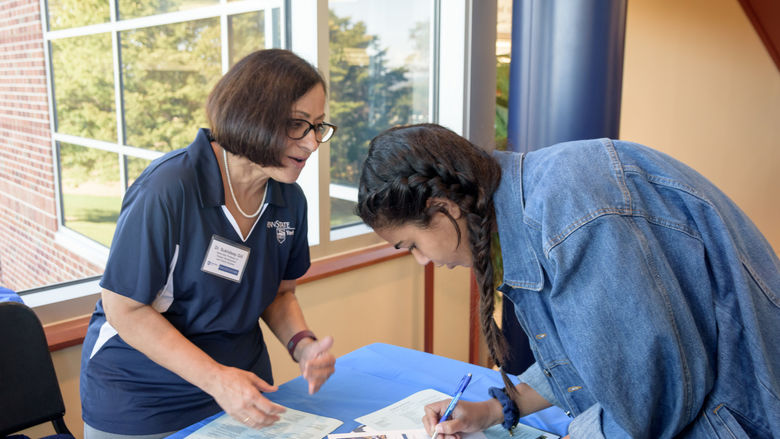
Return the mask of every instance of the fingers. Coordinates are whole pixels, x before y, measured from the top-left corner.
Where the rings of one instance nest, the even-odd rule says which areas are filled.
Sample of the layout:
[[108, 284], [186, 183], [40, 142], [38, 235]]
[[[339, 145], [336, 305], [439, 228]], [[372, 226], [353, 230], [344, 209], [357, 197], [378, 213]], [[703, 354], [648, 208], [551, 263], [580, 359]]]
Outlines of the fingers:
[[269, 384], [253, 373], [232, 367], [225, 367], [215, 381], [215, 384], [210, 393], [223, 410], [233, 418], [245, 425], [255, 428], [261, 428], [272, 424], [279, 419], [279, 415], [285, 411], [284, 407], [274, 403], [263, 396], [263, 392], [267, 393], [275, 391], [279, 388]]
[[326, 336], [321, 339], [313, 342], [305, 347], [305, 351], [302, 356], [303, 357], [308, 359], [312, 359], [327, 352], [333, 346], [334, 340], [332, 336]]
[[308, 388], [309, 394], [316, 393], [324, 383], [335, 371], [335, 358], [329, 351], [333, 344], [333, 337], [328, 336], [307, 345], [301, 359], [301, 369], [303, 377], [307, 380], [309, 384]]
[[249, 377], [254, 387], [261, 392], [265, 393], [269, 393], [274, 392], [278, 390], [278, 386], [270, 384], [260, 378], [254, 374], [250, 373]]
[[474, 416], [469, 414], [475, 407], [472, 402], [462, 401], [456, 407], [449, 420], [440, 422], [442, 416], [446, 410], [451, 400], [447, 399], [429, 404], [424, 407], [424, 414], [422, 422], [427, 434], [432, 435], [438, 431], [437, 439], [459, 439], [464, 432], [469, 432], [482, 431], [490, 425], [481, 426], [476, 424], [471, 420]]
[[280, 414], [284, 411], [283, 407], [281, 411], [277, 408], [272, 413], [257, 409], [249, 409], [244, 412], [248, 414], [239, 422], [252, 428], [258, 429], [272, 425], [280, 419]]
[[333, 346], [334, 340], [332, 336], [326, 336], [319, 340], [318, 341], [319, 353], [322, 353], [327, 351]]
[[321, 387], [327, 379], [328, 377], [318, 377], [307, 380], [309, 384], [308, 389], [308, 393], [311, 395], [317, 392]]
[[252, 428], [259, 429], [271, 425], [279, 420], [279, 416], [270, 414], [264, 413], [258, 410], [248, 411], [249, 414], [242, 420], [240, 422], [243, 424]]
[[262, 428], [271, 425], [280, 419], [280, 415], [287, 410], [283, 407], [261, 396], [254, 401], [252, 406], [248, 407], [234, 415], [232, 415], [235, 419], [239, 419], [239, 416], [245, 416], [239, 421], [243, 424], [256, 429]]
[[433, 434], [441, 416], [448, 404], [448, 400], [441, 401], [426, 405], [424, 408], [424, 415], [422, 419], [423, 424], [426, 431], [429, 435]]
[[459, 422], [456, 420], [452, 420], [439, 423], [434, 423], [431, 428], [429, 433], [427, 427], [426, 428], [427, 433], [432, 436], [434, 432], [438, 432], [437, 439], [459, 439], [461, 436], [462, 429]]
[[437, 439], [459, 439], [461, 436], [460, 429], [456, 425], [458, 421], [446, 421], [441, 423], [434, 426], [434, 431], [438, 431]]
[[264, 397], [262, 397], [257, 401], [255, 403], [255, 407], [261, 412], [269, 416], [278, 416], [286, 411], [285, 407], [282, 406], [271, 401]]
[[303, 366], [303, 377], [309, 382], [309, 394], [316, 393], [325, 382], [335, 371], [335, 359], [330, 353], [326, 353], [306, 362]]

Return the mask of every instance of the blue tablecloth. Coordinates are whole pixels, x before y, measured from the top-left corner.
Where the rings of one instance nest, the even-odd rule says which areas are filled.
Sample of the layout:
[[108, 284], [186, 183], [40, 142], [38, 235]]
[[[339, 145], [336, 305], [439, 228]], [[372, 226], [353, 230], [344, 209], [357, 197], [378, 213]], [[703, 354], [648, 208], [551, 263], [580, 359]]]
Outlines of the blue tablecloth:
[[[269, 399], [282, 405], [298, 410], [338, 419], [344, 422], [334, 433], [351, 432], [359, 425], [354, 419], [375, 411], [426, 388], [431, 388], [447, 394], [453, 394], [458, 383], [465, 373], [471, 372], [473, 377], [461, 399], [469, 401], [481, 401], [489, 398], [488, 388], [493, 386], [504, 387], [499, 372], [467, 363], [402, 347], [379, 343], [375, 343], [358, 349], [337, 359], [335, 372], [316, 394], [308, 396], [308, 384], [301, 376], [279, 386], [278, 392], [265, 394]], [[552, 407], [521, 419], [522, 423], [564, 436], [570, 420], [559, 408]], [[175, 439], [183, 438], [222, 414], [220, 413], [188, 427], [169, 437]]]

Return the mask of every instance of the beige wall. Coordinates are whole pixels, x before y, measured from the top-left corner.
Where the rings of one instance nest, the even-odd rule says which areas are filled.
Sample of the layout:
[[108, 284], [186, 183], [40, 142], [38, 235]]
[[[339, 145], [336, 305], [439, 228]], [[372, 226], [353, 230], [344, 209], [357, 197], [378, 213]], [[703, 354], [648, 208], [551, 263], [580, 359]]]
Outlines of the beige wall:
[[[338, 357], [365, 345], [377, 342], [387, 343], [419, 350], [424, 350], [424, 317], [423, 313], [424, 285], [424, 270], [410, 257], [404, 257], [386, 263], [372, 266], [300, 286], [296, 293], [306, 316], [308, 325], [319, 335], [333, 335], [335, 340], [332, 352]], [[444, 269], [435, 269], [434, 278], [434, 353], [463, 361], [468, 361], [469, 276], [469, 270], [460, 268], [452, 270]], [[277, 383], [282, 383], [301, 375], [298, 365], [291, 362], [285, 348], [271, 335], [273, 340], [268, 343], [271, 356], [274, 376]], [[264, 334], [270, 334], [270, 330], [263, 324]]]
[[[338, 357], [370, 343], [381, 342], [422, 350], [424, 341], [423, 290], [424, 270], [409, 255], [382, 263], [299, 286], [296, 293], [303, 308], [309, 325], [318, 335], [333, 335], [335, 340], [332, 352]], [[435, 269], [434, 304], [434, 353], [468, 362], [469, 274], [469, 270], [461, 268], [451, 270]], [[82, 439], [83, 433], [78, 386], [81, 345], [53, 352], [53, 359], [66, 404], [66, 423], [77, 438]], [[286, 350], [263, 324], [264, 333], [267, 337], [275, 379], [278, 385], [294, 378], [300, 374], [297, 364], [292, 362]], [[41, 437], [54, 433], [51, 424], [25, 430], [30, 437]]]
[[767, 238], [776, 252], [780, 252], [780, 91], [780, 73], [736, 0], [629, 0], [628, 8], [620, 137], [648, 145], [665, 152], [693, 167], [716, 184], [742, 208]]
[[[338, 357], [372, 342], [383, 342], [423, 350], [423, 269], [410, 257], [403, 257], [398, 259], [331, 277], [315, 282], [301, 285], [296, 292], [310, 327], [318, 336], [333, 335], [335, 340], [332, 352]], [[273, 337], [267, 327], [263, 326], [264, 335], [273, 339], [268, 342], [275, 380], [280, 384], [300, 375], [298, 365], [292, 362], [284, 346]]]

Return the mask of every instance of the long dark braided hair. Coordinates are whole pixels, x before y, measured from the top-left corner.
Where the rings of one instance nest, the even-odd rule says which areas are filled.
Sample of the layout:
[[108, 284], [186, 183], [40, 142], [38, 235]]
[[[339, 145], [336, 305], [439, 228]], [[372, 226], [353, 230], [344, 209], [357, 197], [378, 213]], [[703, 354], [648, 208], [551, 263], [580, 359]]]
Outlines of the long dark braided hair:
[[[491, 238], [496, 222], [492, 196], [500, 183], [501, 170], [499, 164], [486, 152], [452, 131], [435, 124], [420, 124], [392, 128], [380, 134], [370, 142], [368, 155], [362, 168], [356, 212], [366, 224], [375, 229], [390, 228], [408, 224], [424, 228], [429, 226], [435, 213], [445, 214], [454, 225], [458, 235], [458, 246], [461, 242], [461, 231], [455, 220], [442, 205], [428, 202], [432, 198], [442, 198], [454, 202], [466, 218], [470, 249], [473, 256], [473, 267], [480, 290], [480, 323], [493, 361], [500, 366], [507, 355], [505, 340], [494, 319], [494, 273], [491, 252]], [[519, 396], [503, 370], [501, 370], [507, 393], [518, 403]]]

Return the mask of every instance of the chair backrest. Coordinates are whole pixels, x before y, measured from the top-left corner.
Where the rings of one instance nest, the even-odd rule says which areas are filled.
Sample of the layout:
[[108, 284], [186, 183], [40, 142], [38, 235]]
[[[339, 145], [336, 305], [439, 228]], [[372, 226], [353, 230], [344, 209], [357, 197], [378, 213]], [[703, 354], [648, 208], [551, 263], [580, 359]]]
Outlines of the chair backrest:
[[0, 302], [9, 301], [13, 301], [21, 303], [25, 303], [23, 301], [17, 293], [7, 288], [0, 286]]
[[65, 407], [42, 325], [32, 310], [24, 304], [15, 302], [0, 302], [0, 437], [49, 421], [53, 423], [55, 430], [58, 434], [70, 434], [63, 420]]

